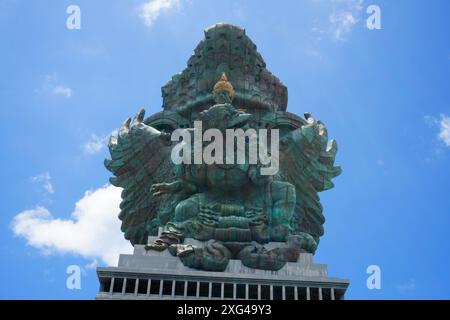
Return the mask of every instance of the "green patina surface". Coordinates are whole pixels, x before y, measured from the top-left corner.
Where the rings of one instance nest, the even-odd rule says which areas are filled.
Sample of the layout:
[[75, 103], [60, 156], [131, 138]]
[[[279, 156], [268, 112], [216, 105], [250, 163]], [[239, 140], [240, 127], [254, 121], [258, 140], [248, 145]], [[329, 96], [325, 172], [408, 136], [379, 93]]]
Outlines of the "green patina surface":
[[[318, 192], [334, 187], [331, 179], [340, 174], [341, 168], [333, 165], [338, 146], [334, 140], [328, 141], [326, 126], [307, 113], [303, 119], [287, 111], [287, 88], [266, 69], [266, 65], [253, 43], [240, 27], [219, 23], [205, 31], [205, 37], [196, 48], [185, 70], [173, 77], [162, 89], [163, 111], [145, 119], [143, 110], [133, 119], [127, 119], [120, 129], [117, 137], [112, 137], [109, 146], [112, 160], [105, 160], [105, 166], [116, 176], [110, 180], [113, 185], [123, 188], [120, 218], [125, 236], [133, 244], [147, 244], [148, 235], [158, 235], [158, 227], [164, 229], [157, 242], [147, 245], [148, 250], [168, 250], [182, 260], [185, 265], [199, 269], [221, 271], [225, 269], [230, 259], [239, 259], [248, 267], [278, 271], [287, 262], [296, 262], [300, 252], [314, 253], [323, 234], [324, 218]], [[169, 156], [175, 143], [170, 141], [170, 133], [179, 128], [192, 128], [195, 120], [202, 120], [205, 128], [217, 128], [222, 131], [228, 128], [278, 129], [280, 136], [279, 172], [274, 176], [260, 175], [261, 164], [222, 165], [190, 164], [174, 165]], [[198, 247], [182, 244], [185, 237], [204, 241], [204, 246]], [[226, 82], [216, 85], [224, 72], [233, 88], [231, 93]], [[281, 246], [269, 250], [263, 246], [269, 242], [281, 242]]]

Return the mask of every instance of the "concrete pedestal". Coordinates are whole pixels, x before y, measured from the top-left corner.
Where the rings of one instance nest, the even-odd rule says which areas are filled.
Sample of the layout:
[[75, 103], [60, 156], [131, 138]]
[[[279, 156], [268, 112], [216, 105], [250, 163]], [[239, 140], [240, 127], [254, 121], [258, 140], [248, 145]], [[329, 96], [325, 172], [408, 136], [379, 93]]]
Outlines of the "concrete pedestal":
[[[288, 263], [278, 271], [271, 271], [252, 269], [245, 266], [238, 260], [230, 260], [228, 267], [224, 272], [211, 272], [192, 269], [184, 266], [178, 257], [172, 256], [167, 250], [162, 252], [152, 251], [146, 251], [143, 245], [136, 245], [132, 255], [120, 255], [118, 267], [96, 268], [100, 283], [100, 289], [96, 299], [205, 299], [286, 300], [339, 300], [343, 298], [350, 281], [328, 277], [327, 266], [313, 263], [311, 254], [302, 253], [296, 263]], [[192, 239], [186, 239], [185, 242], [197, 245], [202, 244]], [[269, 243], [266, 248], [276, 247], [281, 245], [276, 243]], [[155, 239], [149, 239], [150, 243]]]

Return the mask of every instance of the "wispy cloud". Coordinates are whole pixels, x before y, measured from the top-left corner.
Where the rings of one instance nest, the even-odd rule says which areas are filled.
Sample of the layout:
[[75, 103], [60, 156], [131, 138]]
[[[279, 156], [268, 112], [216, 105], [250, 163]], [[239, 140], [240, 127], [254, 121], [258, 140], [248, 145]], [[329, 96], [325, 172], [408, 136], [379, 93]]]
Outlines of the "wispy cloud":
[[58, 75], [55, 73], [51, 73], [53, 74], [46, 75], [42, 85], [40, 89], [36, 90], [37, 93], [44, 93], [57, 96], [62, 96], [66, 98], [71, 98], [73, 94], [73, 89], [68, 86], [60, 82]]
[[118, 217], [122, 189], [108, 185], [93, 191], [87, 191], [82, 198], [76, 204], [70, 219], [62, 219], [54, 217], [46, 207], [38, 206], [33, 209], [24, 211], [16, 215], [12, 220], [11, 227], [15, 235], [26, 239], [27, 244], [38, 249], [44, 254], [71, 254], [83, 257], [92, 261], [87, 267], [94, 267], [97, 259], [110, 266], [117, 264], [119, 253], [131, 253], [132, 247], [130, 243], [125, 240], [120, 229], [120, 221]]
[[51, 177], [48, 171], [43, 173], [35, 176], [33, 176], [29, 179], [34, 183], [40, 183], [47, 194], [52, 194], [54, 193], [54, 189], [52, 184], [51, 181]]
[[342, 43], [347, 41], [351, 33], [360, 22], [361, 22], [363, 13], [363, 0], [311, 0], [320, 8], [320, 11], [324, 14], [314, 19], [309, 36], [309, 41], [304, 50], [304, 52], [307, 56], [316, 60], [323, 60], [325, 56], [322, 44], [327, 41], [331, 41], [334, 43]]
[[70, 98], [72, 95], [72, 89], [68, 87], [66, 87], [62, 85], [58, 85], [53, 88], [52, 93], [55, 95], [62, 95], [68, 98]]
[[439, 124], [440, 126], [440, 131], [438, 135], [439, 139], [448, 147], [450, 147], [450, 116], [447, 116], [442, 114], [440, 120]]
[[415, 279], [411, 279], [406, 282], [398, 285], [397, 284], [396, 289], [399, 293], [404, 294], [410, 292], [415, 291], [417, 287]]
[[450, 147], [450, 117], [445, 114], [441, 114], [439, 118], [434, 116], [430, 116], [428, 115], [424, 117], [425, 122], [429, 125], [433, 127], [438, 127], [439, 131], [437, 135], [437, 139], [441, 142], [447, 147]]
[[181, 4], [181, 0], [150, 0], [140, 6], [139, 10], [140, 12], [140, 16], [143, 20], [146, 25], [150, 27], [158, 18], [162, 13], [167, 12], [179, 8]]
[[107, 135], [99, 136], [95, 134], [91, 134], [89, 140], [82, 144], [82, 149], [84, 154], [88, 155], [92, 155], [97, 153], [99, 152], [106, 146], [110, 136], [113, 135], [117, 135], [117, 130], [116, 130]]
[[95, 154], [102, 150], [106, 143], [108, 138], [106, 136], [100, 137], [94, 134], [92, 134], [89, 140], [82, 145], [83, 152], [86, 154], [91, 155]]
[[345, 36], [352, 30], [354, 23], [356, 25], [357, 19], [352, 12], [347, 11], [345, 12], [340, 12], [334, 13], [330, 15], [330, 22], [334, 38], [336, 40], [340, 41], [345, 40]]
[[352, 30], [354, 26], [358, 23], [360, 19], [359, 17], [363, 8], [362, 4], [364, 0], [332, 0], [333, 5], [333, 9], [329, 17], [330, 29], [334, 39], [337, 41], [342, 41], [346, 40], [347, 36]]
[[86, 264], [84, 267], [89, 270], [89, 269], [93, 270], [91, 269], [96, 269], [98, 265], [99, 264], [97, 259], [93, 259], [90, 263]]

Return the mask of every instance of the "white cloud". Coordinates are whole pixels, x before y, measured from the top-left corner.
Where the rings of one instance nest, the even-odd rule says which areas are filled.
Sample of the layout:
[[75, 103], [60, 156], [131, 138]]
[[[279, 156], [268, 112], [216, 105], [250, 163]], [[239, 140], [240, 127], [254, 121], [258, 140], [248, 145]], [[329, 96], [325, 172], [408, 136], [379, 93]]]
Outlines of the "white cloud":
[[333, 10], [329, 17], [329, 21], [333, 38], [338, 41], [342, 41], [346, 39], [347, 34], [351, 32], [354, 26], [359, 20], [359, 16], [363, 8], [362, 4], [363, 0], [332, 0], [333, 4]]
[[52, 91], [52, 94], [57, 95], [62, 95], [68, 98], [69, 98], [72, 96], [72, 92], [73, 92], [71, 88], [63, 86], [64, 85], [58, 85], [54, 87]]
[[156, 20], [160, 15], [161, 13], [170, 11], [179, 8], [180, 4], [181, 4], [180, 0], [151, 0], [141, 5], [139, 9], [140, 13], [140, 17], [144, 20], [144, 22], [147, 26], [151, 26]]
[[439, 123], [440, 129], [440, 131], [438, 135], [439, 139], [448, 147], [450, 147], [450, 116], [442, 115]]
[[429, 126], [433, 126], [437, 124], [437, 120], [436, 117], [428, 115], [427, 115], [423, 117], [425, 118], [424, 119], [425, 123], [429, 125]]
[[84, 266], [84, 268], [89, 270], [90, 269], [96, 269], [98, 266], [98, 261], [97, 259], [93, 259], [92, 261]]
[[106, 143], [108, 138], [107, 136], [100, 137], [95, 134], [92, 134], [89, 141], [85, 142], [82, 146], [83, 152], [86, 154], [91, 155], [96, 153], [102, 150]]
[[411, 279], [406, 282], [402, 284], [397, 285], [396, 288], [398, 292], [403, 294], [406, 293], [410, 292], [415, 291], [417, 286], [416, 285], [415, 279]]
[[439, 132], [437, 135], [437, 139], [445, 144], [445, 146], [450, 147], [450, 116], [444, 115], [446, 114], [442, 114], [441, 113], [440, 118], [438, 118], [434, 116], [430, 116], [428, 115], [424, 117], [425, 122], [430, 126], [433, 127], [437, 127], [439, 128]]
[[27, 239], [27, 244], [38, 249], [45, 254], [66, 253], [84, 257], [93, 261], [91, 266], [95, 266], [95, 260], [98, 259], [110, 266], [117, 264], [119, 254], [131, 253], [132, 247], [130, 243], [124, 239], [123, 234], [120, 229], [120, 221], [118, 217], [121, 198], [121, 188], [108, 185], [95, 190], [86, 192], [83, 197], [76, 204], [70, 219], [61, 219], [53, 217], [49, 210], [44, 207], [38, 206], [34, 209], [23, 211], [14, 217], [11, 226], [14, 234]]
[[334, 38], [337, 40], [343, 40], [345, 39], [345, 35], [350, 32], [353, 26], [357, 21], [355, 17], [352, 12], [337, 12], [339, 13], [334, 13], [330, 15], [330, 24], [331, 22]]
[[83, 152], [88, 155], [92, 155], [97, 153], [101, 151], [107, 144], [111, 135], [117, 135], [118, 131], [114, 130], [108, 135], [103, 136], [99, 136], [95, 134], [91, 134], [91, 135], [90, 139], [83, 144], [82, 147]]
[[73, 90], [69, 87], [61, 83], [57, 74], [55, 73], [51, 73], [53, 74], [46, 75], [42, 85], [40, 89], [34, 91], [37, 93], [43, 94], [42, 93], [54, 95], [59, 95], [63, 96], [67, 98], [71, 98], [73, 94]]
[[40, 183], [46, 192], [46, 193], [51, 194], [55, 193], [54, 192], [54, 189], [52, 184], [51, 181], [51, 177], [49, 173], [50, 172], [47, 172], [31, 177], [31, 181], [34, 183]]

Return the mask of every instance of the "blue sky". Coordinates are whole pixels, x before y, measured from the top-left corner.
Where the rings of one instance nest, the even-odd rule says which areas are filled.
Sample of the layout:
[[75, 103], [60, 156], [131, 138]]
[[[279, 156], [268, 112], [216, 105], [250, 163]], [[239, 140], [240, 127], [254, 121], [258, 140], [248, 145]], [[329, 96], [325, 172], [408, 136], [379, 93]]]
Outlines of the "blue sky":
[[[220, 21], [241, 25], [257, 45], [269, 68], [289, 89], [289, 111], [302, 115], [307, 110], [327, 124], [329, 133], [339, 144], [337, 163], [343, 167], [343, 174], [335, 180], [336, 188], [321, 194], [327, 221], [315, 262], [328, 264], [330, 275], [352, 280], [347, 299], [450, 299], [449, 251], [450, 201], [450, 45], [448, 34], [449, 1], [444, 0], [422, 1], [370, 1], [347, 0], [259, 1], [160, 0], [147, 7], [145, 20], [142, 7], [148, 0], [119, 1], [55, 0], [37, 1], [1, 0], [0, 5], [1, 48], [0, 53], [1, 162], [0, 241], [0, 298], [61, 299], [93, 299], [98, 288], [94, 266], [114, 263], [118, 251], [129, 251], [129, 246], [122, 238], [117, 217], [118, 191], [107, 185], [109, 175], [102, 161], [107, 156], [106, 137], [141, 107], [146, 107], [148, 116], [160, 110], [162, 103], [160, 89], [172, 75], [182, 70], [193, 49], [202, 38], [204, 28]], [[78, 264], [82, 269], [81, 290], [67, 290], [66, 285], [66, 267]], [[366, 268], [373, 264], [381, 266], [382, 290], [368, 290]], [[381, 8], [382, 30], [366, 29], [367, 8], [371, 3]], [[66, 9], [71, 3], [81, 7], [81, 30], [68, 30]]]

